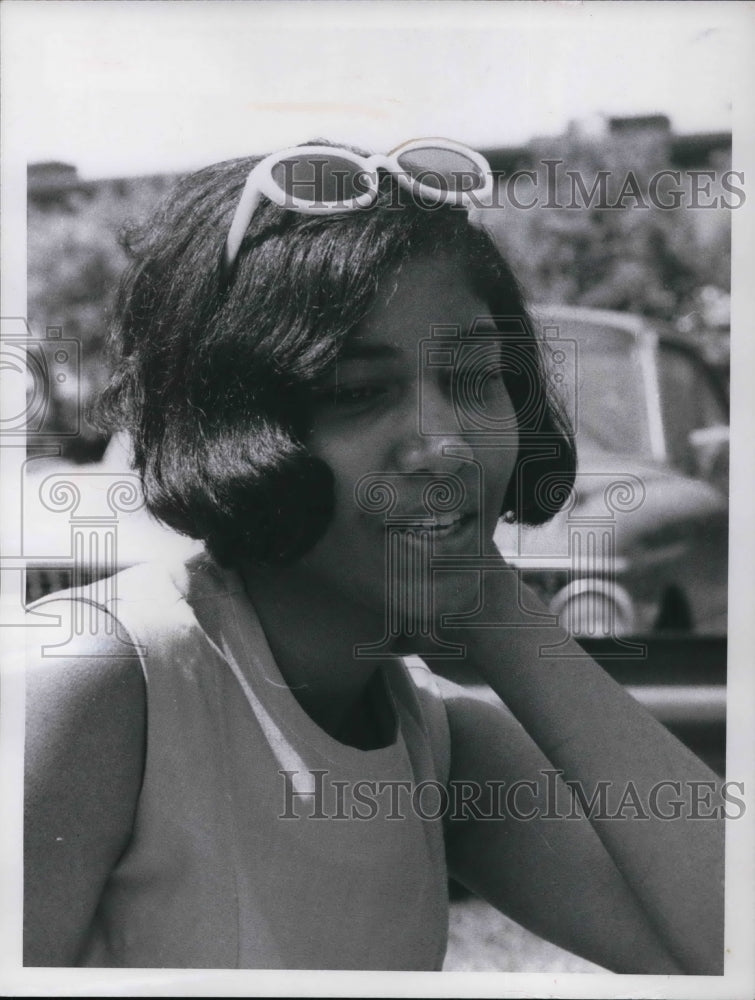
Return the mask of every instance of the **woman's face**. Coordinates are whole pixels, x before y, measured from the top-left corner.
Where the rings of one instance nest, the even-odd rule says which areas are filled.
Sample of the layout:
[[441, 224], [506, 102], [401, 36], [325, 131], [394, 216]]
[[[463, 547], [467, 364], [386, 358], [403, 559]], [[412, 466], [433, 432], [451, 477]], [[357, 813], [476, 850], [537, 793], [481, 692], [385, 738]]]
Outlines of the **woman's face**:
[[335, 483], [335, 513], [326, 533], [299, 564], [321, 584], [377, 611], [391, 610], [392, 631], [416, 630], [418, 618], [427, 619], [430, 599], [436, 612], [466, 608], [476, 593], [477, 573], [468, 561], [492, 551], [492, 538], [516, 458], [518, 441], [513, 405], [499, 372], [499, 339], [485, 303], [472, 291], [461, 267], [449, 257], [408, 262], [381, 285], [373, 307], [344, 348], [336, 366], [316, 392], [307, 447], [331, 468]]

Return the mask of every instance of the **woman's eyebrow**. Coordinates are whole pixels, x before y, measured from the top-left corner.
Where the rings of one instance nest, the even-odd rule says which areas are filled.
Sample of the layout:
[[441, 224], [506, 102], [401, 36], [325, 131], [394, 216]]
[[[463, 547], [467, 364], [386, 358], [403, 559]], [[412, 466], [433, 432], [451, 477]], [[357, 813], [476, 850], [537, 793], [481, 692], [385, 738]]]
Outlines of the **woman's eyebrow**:
[[391, 359], [399, 356], [401, 352], [398, 348], [388, 343], [375, 344], [355, 342], [345, 344], [338, 361], [363, 360], [370, 360]]

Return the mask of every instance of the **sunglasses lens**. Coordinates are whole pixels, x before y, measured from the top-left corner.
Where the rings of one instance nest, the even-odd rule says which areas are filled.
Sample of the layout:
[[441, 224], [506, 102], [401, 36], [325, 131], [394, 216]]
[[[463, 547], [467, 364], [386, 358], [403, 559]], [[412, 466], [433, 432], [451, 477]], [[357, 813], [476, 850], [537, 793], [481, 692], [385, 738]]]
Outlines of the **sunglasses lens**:
[[398, 154], [397, 160], [400, 166], [409, 176], [427, 186], [445, 193], [461, 190], [474, 190], [482, 187], [486, 181], [483, 171], [471, 158], [460, 152], [444, 148], [428, 146]]
[[370, 177], [354, 162], [345, 158], [303, 151], [301, 155], [297, 155], [280, 161], [272, 167], [272, 177], [281, 190], [297, 201], [315, 204], [326, 202], [348, 203], [371, 190]]

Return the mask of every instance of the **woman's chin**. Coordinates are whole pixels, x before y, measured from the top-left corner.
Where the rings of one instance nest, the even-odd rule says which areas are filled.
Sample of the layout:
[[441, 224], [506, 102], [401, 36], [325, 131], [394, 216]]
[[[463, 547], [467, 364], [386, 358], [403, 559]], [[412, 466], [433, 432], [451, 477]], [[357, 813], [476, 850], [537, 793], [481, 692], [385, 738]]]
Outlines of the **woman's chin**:
[[480, 606], [480, 574], [476, 569], [463, 572], [436, 572], [433, 578], [422, 586], [396, 588], [394, 592], [385, 596], [385, 612], [391, 626], [390, 630], [392, 634], [402, 637], [402, 642], [415, 640], [419, 637], [438, 634], [445, 618], [452, 616], [473, 614]]

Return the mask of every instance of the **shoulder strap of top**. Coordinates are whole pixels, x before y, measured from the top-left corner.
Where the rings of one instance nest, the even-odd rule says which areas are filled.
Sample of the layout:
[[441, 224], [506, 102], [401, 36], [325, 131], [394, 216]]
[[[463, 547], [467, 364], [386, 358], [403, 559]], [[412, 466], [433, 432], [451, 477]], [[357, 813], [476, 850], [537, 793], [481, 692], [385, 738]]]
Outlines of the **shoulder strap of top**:
[[427, 665], [419, 657], [407, 657], [404, 661], [413, 681], [430, 737], [433, 760], [438, 781], [445, 785], [449, 781], [451, 758], [451, 742], [449, 725], [444, 700], [435, 676]]

